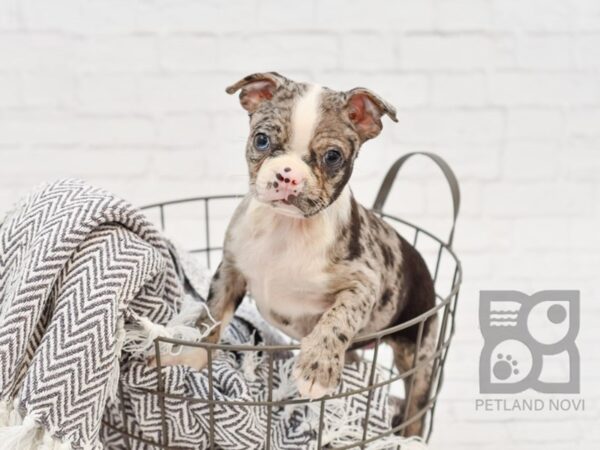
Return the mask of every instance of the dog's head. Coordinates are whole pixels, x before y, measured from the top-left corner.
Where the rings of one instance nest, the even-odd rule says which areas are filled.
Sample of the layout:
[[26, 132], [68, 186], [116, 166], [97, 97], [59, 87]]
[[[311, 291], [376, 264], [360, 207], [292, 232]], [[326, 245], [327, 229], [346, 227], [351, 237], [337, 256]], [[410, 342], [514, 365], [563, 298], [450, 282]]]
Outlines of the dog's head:
[[382, 129], [381, 116], [387, 114], [392, 120], [397, 121], [394, 108], [371, 91], [361, 88], [340, 92], [310, 84], [294, 82], [274, 72], [249, 75], [226, 89], [227, 93], [232, 94], [240, 90], [240, 104], [248, 111], [250, 118], [250, 133], [247, 144], [246, 155], [249, 168], [251, 192], [259, 201], [271, 204], [281, 213], [297, 217], [310, 217], [332, 204], [340, 194], [350, 178], [354, 161], [362, 144], [369, 139], [376, 137]]

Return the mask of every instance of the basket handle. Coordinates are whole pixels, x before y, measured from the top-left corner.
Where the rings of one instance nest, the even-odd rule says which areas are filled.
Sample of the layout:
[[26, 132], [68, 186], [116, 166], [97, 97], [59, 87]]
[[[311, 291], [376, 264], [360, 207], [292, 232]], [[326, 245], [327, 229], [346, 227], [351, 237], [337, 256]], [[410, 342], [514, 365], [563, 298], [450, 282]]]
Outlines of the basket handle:
[[460, 206], [460, 191], [457, 179], [450, 167], [441, 157], [435, 154], [427, 152], [411, 152], [400, 157], [389, 169], [382, 183], [378, 192], [372, 209], [377, 212], [382, 213], [383, 207], [396, 178], [398, 172], [407, 160], [416, 155], [422, 155], [427, 157], [433, 161], [442, 171], [449, 185], [452, 197], [453, 207], [453, 218], [452, 225], [447, 242], [448, 247], [452, 247], [453, 240], [456, 222]]

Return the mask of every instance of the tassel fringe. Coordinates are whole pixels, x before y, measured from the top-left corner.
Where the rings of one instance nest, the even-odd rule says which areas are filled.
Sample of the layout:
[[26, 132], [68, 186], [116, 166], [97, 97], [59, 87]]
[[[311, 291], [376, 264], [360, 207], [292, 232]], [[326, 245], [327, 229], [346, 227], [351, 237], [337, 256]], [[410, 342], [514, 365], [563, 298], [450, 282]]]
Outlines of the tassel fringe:
[[0, 428], [0, 450], [27, 450], [39, 447], [37, 443], [41, 429], [36, 421], [36, 417], [33, 415], [28, 415], [23, 419], [21, 424]]
[[39, 421], [39, 417], [34, 414], [27, 414], [24, 419], [19, 413], [18, 400], [10, 401], [5, 399], [0, 401], [0, 450], [72, 450], [72, 445], [67, 441], [62, 442], [53, 437], [51, 431], [43, 428]]
[[125, 343], [126, 335], [123, 315], [118, 319], [115, 334], [115, 346], [113, 366], [112, 371], [108, 379], [107, 384], [109, 388], [108, 393], [108, 397], [111, 401], [116, 402], [118, 390], [120, 373], [120, 358]]
[[0, 400], [0, 429], [9, 425], [10, 412], [11, 410], [9, 407], [9, 402], [5, 400]]
[[[127, 328], [122, 349], [136, 356], [147, 357], [154, 355], [154, 342], [156, 338], [161, 337], [195, 342], [199, 342], [209, 335], [219, 323], [212, 316], [206, 304], [191, 299], [183, 303], [180, 311], [165, 325], [155, 324], [147, 318], [132, 314], [133, 319], [137, 322], [137, 328]], [[167, 354], [176, 355], [181, 351], [181, 347], [170, 343], [160, 342], [160, 348], [161, 354]], [[201, 324], [202, 330], [196, 326], [197, 319], [205, 315], [209, 324]]]
[[[327, 412], [324, 416], [322, 440], [322, 445], [329, 445], [335, 447], [342, 447], [351, 445], [363, 439], [363, 428], [360, 424], [363, 416], [359, 413], [353, 415], [349, 414], [345, 400], [340, 398], [328, 400], [326, 407]], [[383, 450], [391, 448], [397, 448], [401, 450], [426, 450], [427, 446], [421, 438], [415, 437], [408, 438], [400, 436], [391, 435], [377, 440], [368, 445], [369, 450]], [[280, 383], [278, 387], [273, 390], [273, 400], [278, 401], [297, 395], [297, 388], [292, 376], [292, 369], [295, 359], [290, 359], [281, 365], [278, 372]], [[286, 405], [284, 411], [286, 417], [291, 417], [296, 409], [309, 409], [305, 414], [305, 421], [300, 426], [306, 430], [315, 430], [319, 428], [320, 402], [312, 402], [307, 404], [298, 404]], [[316, 448], [316, 443], [312, 443], [311, 450]]]

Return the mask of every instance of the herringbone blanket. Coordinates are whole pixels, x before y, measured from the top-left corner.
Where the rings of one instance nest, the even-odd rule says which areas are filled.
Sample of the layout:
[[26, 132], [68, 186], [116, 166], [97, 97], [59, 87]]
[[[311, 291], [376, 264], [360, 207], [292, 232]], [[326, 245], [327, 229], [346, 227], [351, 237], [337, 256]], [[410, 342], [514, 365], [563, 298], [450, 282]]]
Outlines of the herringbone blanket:
[[[304, 449], [315, 445], [320, 403], [272, 407], [269, 422], [267, 406], [250, 407], [227, 402], [267, 401], [268, 364], [260, 354], [244, 352], [221, 352], [215, 356], [213, 378], [209, 381], [206, 370], [199, 372], [182, 366], [163, 368], [162, 379], [166, 392], [191, 399], [207, 400], [211, 382], [216, 403], [212, 412], [206, 402], [191, 402], [168, 397], [163, 401], [153, 393], [159, 386], [158, 371], [147, 366], [146, 357], [153, 353], [153, 339], [159, 335], [196, 340], [202, 339], [202, 333], [191, 325], [203, 307], [198, 269], [188, 256], [179, 254], [137, 208], [105, 191], [75, 180], [64, 180], [36, 189], [0, 223], [0, 449], [57, 448], [154, 448], [151, 443], [180, 448], [207, 448], [212, 435], [216, 447], [227, 449], [264, 448], [268, 426], [271, 430], [271, 449]], [[347, 443], [361, 438], [366, 398], [365, 393], [326, 403], [322, 443]], [[275, 335], [248, 305], [239, 312], [228, 331], [227, 340], [233, 343], [276, 343]], [[273, 365], [273, 400], [286, 400], [298, 395], [290, 378], [293, 354], [279, 354]], [[384, 388], [374, 392], [369, 419], [369, 435], [384, 432], [390, 428], [391, 417]], [[343, 379], [343, 389], [365, 387], [371, 366], [364, 363], [347, 364]], [[139, 439], [130, 438], [120, 432], [125, 430]], [[163, 346], [162, 351], [176, 351], [173, 347]]]

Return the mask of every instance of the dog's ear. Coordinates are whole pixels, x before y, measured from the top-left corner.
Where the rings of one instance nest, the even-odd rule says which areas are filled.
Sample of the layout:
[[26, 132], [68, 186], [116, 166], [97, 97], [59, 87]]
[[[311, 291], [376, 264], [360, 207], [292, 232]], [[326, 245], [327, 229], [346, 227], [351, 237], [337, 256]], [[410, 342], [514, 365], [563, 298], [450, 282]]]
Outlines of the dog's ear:
[[271, 99], [276, 89], [285, 81], [284, 77], [275, 72], [269, 72], [267, 73], [257, 73], [249, 75], [230, 86], [225, 89], [228, 94], [233, 94], [241, 89], [239, 96], [240, 102], [243, 108], [252, 113], [257, 109], [261, 102]]
[[389, 116], [395, 123], [397, 120], [395, 108], [370, 90], [363, 88], [356, 88], [346, 92], [347, 100], [347, 108], [348, 116], [356, 129], [363, 142], [369, 139], [376, 137], [380, 132], [382, 128], [381, 117], [385, 114]]

